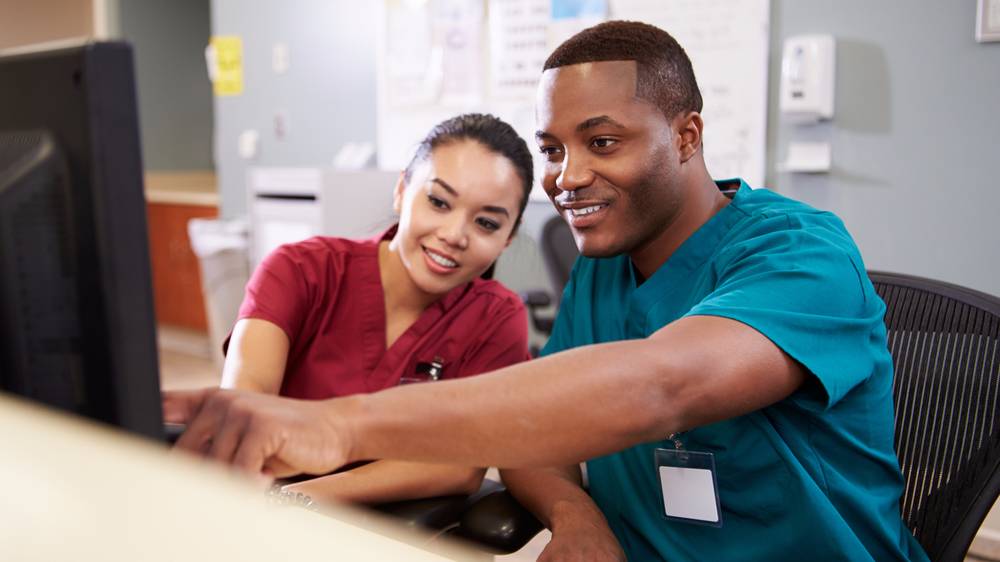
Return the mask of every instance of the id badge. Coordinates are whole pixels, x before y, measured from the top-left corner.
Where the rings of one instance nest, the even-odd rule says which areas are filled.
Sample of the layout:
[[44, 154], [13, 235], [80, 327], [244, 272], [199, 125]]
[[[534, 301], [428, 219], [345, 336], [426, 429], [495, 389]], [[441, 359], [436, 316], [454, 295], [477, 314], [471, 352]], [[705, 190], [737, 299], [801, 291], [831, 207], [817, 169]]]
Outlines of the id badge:
[[656, 449], [654, 453], [660, 486], [664, 517], [669, 520], [718, 527], [722, 527], [722, 520], [714, 458], [713, 453], [671, 449]]

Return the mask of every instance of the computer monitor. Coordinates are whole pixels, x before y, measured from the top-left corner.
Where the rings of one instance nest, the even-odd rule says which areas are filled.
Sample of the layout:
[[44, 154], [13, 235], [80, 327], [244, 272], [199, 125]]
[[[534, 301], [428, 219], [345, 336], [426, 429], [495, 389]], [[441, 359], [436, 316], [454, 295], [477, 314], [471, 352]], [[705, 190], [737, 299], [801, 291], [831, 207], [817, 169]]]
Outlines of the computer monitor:
[[163, 438], [157, 355], [133, 59], [130, 45], [116, 42], [94, 43], [58, 49], [0, 56], [0, 389], [158, 439]]

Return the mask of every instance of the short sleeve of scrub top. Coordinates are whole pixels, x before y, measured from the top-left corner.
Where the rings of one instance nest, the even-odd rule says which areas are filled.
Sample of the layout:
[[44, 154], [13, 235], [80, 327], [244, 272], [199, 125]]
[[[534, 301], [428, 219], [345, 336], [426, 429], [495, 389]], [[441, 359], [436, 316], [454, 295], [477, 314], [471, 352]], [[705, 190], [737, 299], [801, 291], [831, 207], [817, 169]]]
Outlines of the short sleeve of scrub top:
[[312, 271], [315, 267], [303, 267], [302, 261], [310, 258], [308, 252], [302, 250], [298, 246], [315, 242], [311, 240], [304, 243], [281, 246], [265, 257], [255, 270], [246, 286], [245, 297], [238, 314], [239, 318], [251, 317], [268, 321], [278, 326], [284, 331], [291, 342], [297, 341], [302, 326], [311, 306], [310, 299], [316, 289], [310, 286], [308, 271]]
[[[688, 312], [686, 316], [709, 315], [730, 318], [754, 328], [812, 373], [825, 392], [825, 407], [830, 408], [874, 372], [873, 362], [882, 355], [871, 353], [844, 354], [845, 349], [864, 350], [875, 344], [871, 327], [880, 325], [885, 306], [874, 292], [852, 241], [841, 229], [829, 228], [830, 222], [840, 220], [827, 218], [810, 225], [802, 218], [783, 214], [764, 217], [734, 244], [726, 246], [715, 263], [719, 283], [711, 293]], [[778, 225], [774, 222], [795, 222], [799, 224]]]

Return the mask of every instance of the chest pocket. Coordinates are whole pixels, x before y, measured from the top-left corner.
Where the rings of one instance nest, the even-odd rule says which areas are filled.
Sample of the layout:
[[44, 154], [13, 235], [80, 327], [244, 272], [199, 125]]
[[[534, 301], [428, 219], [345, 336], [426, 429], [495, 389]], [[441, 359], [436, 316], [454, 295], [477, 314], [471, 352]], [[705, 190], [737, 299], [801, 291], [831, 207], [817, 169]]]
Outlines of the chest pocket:
[[470, 340], [460, 341], [450, 333], [433, 341], [428, 340], [419, 350], [412, 354], [410, 364], [406, 366], [405, 376], [415, 376], [427, 382], [438, 380], [455, 379], [465, 375], [465, 370], [468, 363], [468, 357], [479, 351], [479, 346], [471, 345]]
[[788, 494], [792, 493], [793, 479], [785, 457], [779, 452], [780, 444], [775, 441], [776, 435], [766, 418], [758, 411], [738, 418], [722, 421], [684, 433], [680, 437], [686, 450], [711, 452], [715, 458], [720, 500], [724, 513], [751, 520], [773, 521], [778, 514], [789, 509]]
[[423, 382], [432, 382], [440, 380], [444, 377], [444, 368], [446, 364], [445, 360], [440, 356], [436, 356], [426, 361], [416, 361], [415, 364], [411, 365], [402, 373], [399, 384], [409, 384]]

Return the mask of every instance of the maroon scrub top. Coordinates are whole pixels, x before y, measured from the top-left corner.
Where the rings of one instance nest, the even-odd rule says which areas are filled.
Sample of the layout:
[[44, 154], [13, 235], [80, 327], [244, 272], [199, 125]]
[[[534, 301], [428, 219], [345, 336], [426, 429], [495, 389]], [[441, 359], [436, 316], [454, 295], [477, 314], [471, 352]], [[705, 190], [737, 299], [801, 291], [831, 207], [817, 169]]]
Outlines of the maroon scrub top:
[[429, 380], [431, 370], [439, 371], [441, 379], [458, 378], [487, 372], [528, 359], [526, 310], [517, 295], [496, 281], [477, 279], [455, 288], [433, 304], [386, 350], [386, 316], [378, 260], [378, 243], [394, 236], [395, 227], [378, 238], [358, 241], [321, 236], [279, 247], [258, 266], [248, 284], [238, 317], [264, 319], [282, 328], [290, 340], [290, 349], [280, 395], [303, 399], [320, 399], [377, 391], [400, 384], [400, 380]]

